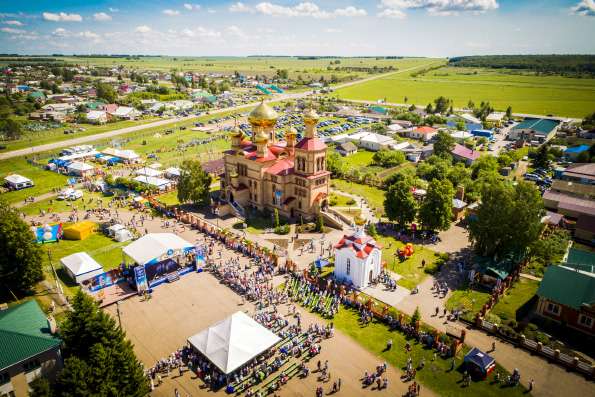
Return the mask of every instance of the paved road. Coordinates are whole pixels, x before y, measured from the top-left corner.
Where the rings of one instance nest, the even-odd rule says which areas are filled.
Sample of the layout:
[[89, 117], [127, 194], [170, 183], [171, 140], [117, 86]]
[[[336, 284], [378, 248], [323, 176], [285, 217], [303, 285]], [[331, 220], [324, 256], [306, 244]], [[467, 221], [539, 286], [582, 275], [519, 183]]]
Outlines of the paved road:
[[[83, 144], [106, 138], [111, 138], [120, 135], [156, 127], [163, 126], [198, 118], [198, 116], [189, 116], [181, 118], [178, 117], [161, 120], [154, 122], [105, 132], [42, 145], [35, 146], [28, 148], [0, 153], [0, 160], [38, 153], [55, 149]], [[335, 89], [339, 89], [396, 74], [403, 73], [430, 65], [429, 63], [384, 74], [375, 75], [370, 77], [341, 84], [333, 87]], [[271, 97], [265, 102], [274, 102], [293, 99], [300, 99], [312, 94], [311, 90], [298, 93], [285, 93]], [[231, 111], [235, 111], [255, 107], [260, 102], [253, 102], [242, 105], [209, 111], [210, 114], [218, 114]]]

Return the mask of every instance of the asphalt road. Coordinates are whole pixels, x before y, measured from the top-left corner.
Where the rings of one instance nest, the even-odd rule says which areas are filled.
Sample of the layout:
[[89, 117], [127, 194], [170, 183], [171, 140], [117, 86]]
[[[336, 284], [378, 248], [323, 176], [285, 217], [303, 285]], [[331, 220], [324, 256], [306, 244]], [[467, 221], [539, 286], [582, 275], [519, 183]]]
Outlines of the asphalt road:
[[[198, 116], [190, 116], [182, 118], [176, 117], [136, 126], [133, 126], [82, 137], [74, 138], [57, 142], [40, 145], [22, 149], [0, 153], [0, 160], [1, 160], [53, 150], [64, 147], [74, 146], [83, 144], [106, 138], [111, 138], [120, 135], [160, 126], [166, 126], [175, 123], [198, 118]], [[334, 86], [333, 89], [338, 89], [343, 88], [392, 75], [406, 72], [431, 65], [431, 63], [421, 65], [384, 74], [380, 74]], [[277, 101], [302, 99], [312, 94], [311, 90], [298, 93], [283, 93], [266, 99], [265, 102], [277, 102]], [[209, 114], [216, 114], [255, 107], [260, 102], [253, 102], [242, 105], [210, 111]]]

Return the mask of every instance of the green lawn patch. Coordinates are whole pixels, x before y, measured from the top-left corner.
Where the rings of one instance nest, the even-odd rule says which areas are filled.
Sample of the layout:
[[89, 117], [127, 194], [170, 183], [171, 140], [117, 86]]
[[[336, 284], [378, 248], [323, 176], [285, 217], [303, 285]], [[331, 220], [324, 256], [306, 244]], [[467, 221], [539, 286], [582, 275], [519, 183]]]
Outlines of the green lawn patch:
[[86, 240], [62, 240], [58, 243], [43, 244], [42, 248], [44, 252], [43, 259], [44, 272], [46, 273], [46, 280], [53, 280], [53, 276], [49, 262], [48, 250], [51, 255], [52, 262], [66, 293], [73, 294], [78, 287], [71, 278], [67, 275], [60, 262], [61, 258], [77, 252], [86, 252], [101, 265], [102, 265], [105, 271], [118, 267], [122, 261], [122, 252], [121, 248], [130, 242], [117, 242], [99, 232], [90, 235]]
[[356, 205], [355, 200], [348, 196], [343, 195], [339, 193], [331, 193], [329, 200], [329, 202], [330, 206], [345, 207], [349, 207], [354, 206]]
[[490, 312], [490, 314], [498, 316], [502, 321], [511, 320], [516, 320], [516, 316], [517, 310], [527, 303], [535, 295], [539, 285], [539, 281], [529, 279], [521, 277], [500, 299]]
[[456, 309], [463, 311], [462, 317], [468, 320], [472, 321], [476, 315], [488, 300], [490, 296], [487, 292], [477, 291], [469, 288], [467, 289], [454, 290], [446, 303], [446, 308], [451, 311]]
[[333, 179], [332, 184], [336, 189], [351, 193], [365, 198], [368, 202], [370, 206], [377, 216], [382, 216], [384, 213], [383, 202], [384, 204], [384, 191], [380, 189], [366, 185], [347, 181], [339, 179]]
[[19, 174], [32, 180], [35, 185], [34, 187], [17, 191], [13, 191], [0, 194], [0, 197], [11, 203], [22, 201], [27, 197], [32, 196], [38, 196], [50, 192], [56, 188], [66, 187], [67, 177], [54, 172], [48, 171], [32, 165], [28, 163], [24, 158], [14, 158], [6, 160], [0, 162], [0, 179], [3, 183], [6, 176], [12, 174]]
[[[397, 284], [411, 290], [417, 285], [423, 281], [428, 274], [425, 270], [431, 270], [439, 259], [439, 254], [431, 250], [420, 245], [414, 245], [414, 254], [410, 257], [401, 262], [399, 258], [394, 255], [396, 251], [406, 244], [390, 236], [379, 236], [375, 238], [383, 246], [382, 255], [389, 269], [402, 276], [401, 280], [398, 280]], [[426, 263], [425, 268], [421, 266], [424, 259]]]
[[[425, 361], [425, 367], [417, 372], [417, 379], [422, 385], [422, 396], [424, 387], [431, 389], [439, 395], [448, 397], [473, 396], [491, 397], [500, 396], [523, 396], [525, 389], [521, 387], [511, 388], [505, 388], [500, 385], [491, 383], [493, 375], [486, 380], [472, 382], [469, 388], [463, 387], [461, 382], [462, 374], [461, 369], [462, 359], [468, 348], [463, 350], [456, 359], [456, 367], [455, 371], [450, 371], [450, 359], [445, 360], [439, 357], [433, 362], [433, 351], [416, 342], [412, 339], [407, 339], [404, 334], [398, 331], [391, 332], [385, 324], [375, 321], [365, 326], [360, 325], [357, 311], [342, 307], [332, 321], [337, 329], [348, 335], [365, 348], [383, 360], [402, 371], [406, 367], [407, 359], [411, 356], [414, 366], [418, 365], [423, 357]], [[393, 340], [393, 348], [389, 351], [383, 351], [389, 338]], [[411, 342], [412, 350], [409, 354], [403, 347], [407, 341]], [[503, 374], [505, 371], [502, 367], [498, 366], [497, 370]], [[392, 382], [399, 382], [399, 379], [391, 379]]]
[[169, 206], [172, 206], [180, 204], [180, 203], [177, 196], [177, 189], [158, 196], [156, 199], [160, 202]]
[[372, 159], [374, 155], [374, 152], [361, 149], [359, 149], [356, 153], [352, 154], [347, 157], [345, 157], [345, 161], [352, 167], [367, 167], [372, 163]]

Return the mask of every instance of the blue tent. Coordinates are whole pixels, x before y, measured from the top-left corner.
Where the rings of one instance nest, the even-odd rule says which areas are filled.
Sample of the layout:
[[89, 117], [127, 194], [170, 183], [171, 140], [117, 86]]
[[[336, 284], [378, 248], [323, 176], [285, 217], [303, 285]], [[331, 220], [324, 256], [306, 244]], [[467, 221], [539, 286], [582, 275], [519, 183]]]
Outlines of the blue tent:
[[473, 348], [464, 358], [464, 363], [469, 367], [470, 372], [474, 372], [484, 378], [495, 368], [495, 359], [486, 353], [477, 348]]
[[493, 136], [493, 132], [490, 130], [480, 129], [476, 129], [471, 131], [472, 135], [476, 136], [477, 137], [485, 137], [489, 139], [491, 139]]

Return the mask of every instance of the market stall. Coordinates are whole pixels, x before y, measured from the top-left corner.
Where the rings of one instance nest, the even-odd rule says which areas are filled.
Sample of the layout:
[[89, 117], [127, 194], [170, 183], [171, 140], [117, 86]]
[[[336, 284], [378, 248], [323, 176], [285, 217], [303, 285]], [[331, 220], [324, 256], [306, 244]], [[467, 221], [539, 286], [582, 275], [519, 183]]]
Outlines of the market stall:
[[69, 275], [77, 284], [81, 284], [82, 282], [91, 278], [104, 272], [103, 267], [85, 252], [79, 252], [67, 256], [60, 259], [60, 261]]

